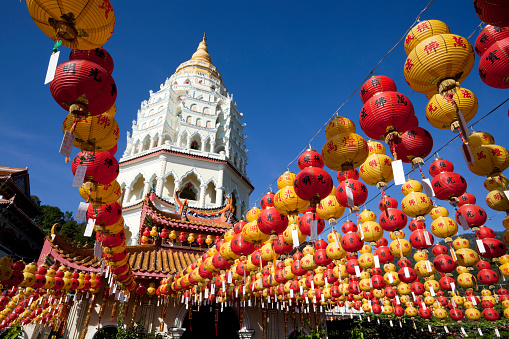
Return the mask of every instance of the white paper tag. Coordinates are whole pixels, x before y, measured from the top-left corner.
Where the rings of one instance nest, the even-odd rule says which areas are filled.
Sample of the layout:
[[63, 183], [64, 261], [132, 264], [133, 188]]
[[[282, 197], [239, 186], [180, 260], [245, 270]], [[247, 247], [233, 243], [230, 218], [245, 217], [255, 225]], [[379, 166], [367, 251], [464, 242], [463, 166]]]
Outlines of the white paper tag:
[[355, 265], [354, 268], [355, 272], [357, 277], [360, 277], [361, 275], [360, 269], [359, 266]]
[[57, 51], [51, 55], [44, 83], [45, 85], [52, 81], [53, 81], [58, 63], [59, 56], [61, 51]]
[[425, 194], [430, 198], [435, 196], [434, 191], [432, 188], [430, 180], [427, 178], [423, 178], [422, 181], [422, 185], [424, 189]]
[[321, 302], [325, 303], [325, 299], [324, 294], [321, 294]]
[[444, 325], [444, 329], [446, 333], [449, 333], [449, 331], [446, 325]]
[[349, 207], [353, 207], [355, 206], [354, 202], [353, 193], [349, 185], [345, 185], [345, 191], [347, 198], [347, 206]]
[[388, 277], [389, 283], [393, 284], [392, 283], [394, 282], [394, 278], [393, 277], [392, 272], [388, 272]]
[[204, 298], [207, 299], [208, 299], [209, 295], [209, 289], [207, 288], [205, 289]]
[[363, 232], [362, 225], [359, 226], [359, 231], [361, 240], [364, 240], [365, 237]]
[[101, 265], [99, 273], [101, 275], [104, 273], [105, 263], [104, 259], [101, 263]]
[[393, 327], [393, 323], [391, 319], [389, 322], [390, 322], [390, 326]]
[[294, 297], [294, 293], [293, 289], [290, 289], [290, 297], [293, 298]]
[[374, 264], [375, 268], [380, 268], [380, 265], [378, 255], [374, 255], [373, 258], [374, 256]]
[[399, 296], [397, 295], [395, 296], [396, 302], [397, 305], [401, 304], [400, 301]]
[[89, 203], [84, 202], [80, 202], [78, 209], [74, 217], [74, 219], [78, 222], [83, 222], [85, 219], [89, 204]]
[[404, 267], [404, 275], [406, 278], [410, 278], [410, 273], [408, 267]]
[[464, 333], [462, 334], [466, 336], [466, 333], [463, 327], [461, 327], [461, 332]]
[[432, 330], [430, 324], [428, 324], [428, 329], [431, 334]]
[[478, 249], [479, 249], [479, 253], [485, 253], [486, 251], [483, 243], [481, 239], [477, 239], [476, 241]]
[[369, 284], [372, 289], [373, 287], [373, 285], [371, 277], [369, 279]]
[[244, 285], [243, 287], [243, 295], [245, 295], [246, 290]]
[[482, 330], [478, 327], [478, 331], [480, 336], [483, 336], [483, 334]]
[[324, 278], [325, 282], [325, 287], [328, 288], [328, 286], [329, 286], [327, 277]]
[[474, 306], [477, 306], [477, 302], [475, 297], [473, 296], [472, 295], [471, 300]]
[[411, 293], [413, 297], [414, 302], [416, 300], [416, 296], [414, 292], [411, 292]]
[[465, 216], [462, 214], [460, 214], [458, 220], [459, 218], [460, 224], [465, 231], [470, 229], [470, 228]]
[[427, 272], [432, 272], [433, 270], [431, 266], [431, 264], [429, 260], [426, 260], [425, 263], [425, 267], [426, 265]]
[[509, 190], [504, 190], [504, 193], [507, 199], [509, 199]]
[[299, 240], [298, 233], [297, 229], [293, 229], [292, 232], [293, 247], [295, 248], [299, 246], [300, 244]]
[[498, 328], [495, 328], [494, 331], [497, 337], [500, 337], [500, 334]]
[[94, 256], [99, 259], [102, 257], [102, 250], [101, 243], [97, 241], [95, 241], [94, 248]]
[[66, 130], [64, 133], [64, 135], [60, 148], [59, 153], [65, 157], [70, 158], [74, 141], [75, 138], [73, 134]]
[[423, 230], [423, 233], [426, 245], [430, 246], [432, 245], [431, 240], [429, 236], [429, 233], [425, 230]]
[[311, 279], [311, 290], [314, 290], [314, 281], [315, 280]]
[[457, 113], [458, 122], [462, 131], [463, 135], [463, 139], [464, 137], [467, 141], [471, 133], [469, 129], [463, 114], [460, 109]]
[[303, 293], [303, 287], [302, 286], [298, 286], [300, 287], [300, 291], [299, 291], [302, 296]]
[[227, 276], [227, 281], [230, 285], [232, 282], [232, 273], [229, 269]]
[[312, 220], [310, 223], [310, 240], [312, 241], [316, 241], [317, 239], [317, 226], [318, 220]]
[[222, 284], [222, 286], [223, 292], [227, 292], [226, 291], [225, 281], [223, 279]]
[[453, 293], [455, 293], [455, 289], [456, 289], [455, 285], [456, 284], [451, 282], [450, 285]]
[[87, 168], [87, 166], [83, 165], [78, 165], [76, 169], [75, 174], [72, 185], [72, 187], [81, 187], [83, 184]]
[[339, 245], [339, 240], [338, 235], [335, 231], [333, 234], [333, 235], [335, 243], [336, 248], [340, 249], [338, 248], [340, 248]]
[[405, 177], [404, 172], [403, 165], [401, 160], [397, 160], [391, 162], [393, 172], [395, 185], [401, 185], [405, 183]]
[[86, 237], [90, 237], [92, 236], [92, 232], [95, 224], [95, 219], [88, 219], [87, 225], [85, 230], [84, 235]]
[[430, 293], [433, 298], [435, 296], [435, 292], [433, 286], [430, 286]]

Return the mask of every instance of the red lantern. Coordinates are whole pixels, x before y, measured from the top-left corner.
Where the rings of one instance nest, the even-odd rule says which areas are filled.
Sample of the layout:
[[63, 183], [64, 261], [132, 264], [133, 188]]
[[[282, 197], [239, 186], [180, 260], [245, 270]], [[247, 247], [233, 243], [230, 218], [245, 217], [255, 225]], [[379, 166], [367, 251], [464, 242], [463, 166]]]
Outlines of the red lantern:
[[407, 216], [400, 210], [396, 208], [388, 208], [382, 212], [379, 217], [379, 223], [382, 228], [386, 231], [390, 232], [394, 231], [398, 231], [402, 229], [406, 226], [407, 220]]
[[447, 276], [443, 276], [439, 281], [440, 287], [442, 290], [451, 291], [452, 291], [452, 285], [450, 284], [456, 284], [455, 280], [451, 277]]
[[54, 79], [49, 85], [52, 96], [59, 105], [66, 110], [81, 115], [98, 115], [104, 113], [115, 103], [117, 92], [115, 82], [107, 70], [99, 65], [87, 60], [69, 60], [57, 66]]
[[363, 248], [364, 243], [365, 242], [360, 239], [360, 237], [358, 233], [350, 232], [351, 233], [347, 233], [342, 237], [341, 241], [341, 245], [344, 250], [350, 252], [356, 252]]
[[261, 232], [268, 235], [275, 236], [284, 232], [288, 225], [288, 217], [285, 215], [278, 212], [276, 208], [272, 206], [262, 210], [259, 215], [257, 220], [257, 224]]
[[400, 280], [401, 281], [405, 283], [411, 283], [415, 281], [418, 277], [413, 268], [409, 267], [402, 267], [398, 272], [398, 276]]
[[509, 26], [509, 4], [502, 0], [474, 0], [474, 5], [475, 11], [481, 20], [486, 23], [490, 25], [496, 26], [503, 27]]
[[331, 192], [333, 187], [333, 182], [331, 176], [323, 168], [317, 167], [306, 167], [297, 174], [293, 184], [295, 192], [299, 198], [310, 201], [312, 205], [316, 205], [321, 200], [328, 196]]
[[[349, 207], [360, 206], [366, 201], [368, 196], [368, 192], [366, 186], [360, 181], [352, 179], [348, 179], [348, 186], [345, 181], [340, 183], [337, 188], [336, 193], [336, 198], [339, 204], [345, 207]], [[347, 185], [352, 194], [352, 200], [353, 206], [349, 206], [349, 201], [347, 193]]]
[[474, 195], [470, 193], [466, 192], [465, 193], [458, 197], [459, 201], [457, 204], [458, 207], [468, 204], [474, 204], [476, 203], [476, 199]]
[[231, 241], [231, 249], [236, 255], [240, 255], [240, 256], [244, 255], [246, 256], [254, 252], [255, 248], [254, 244], [249, 242], [245, 241], [241, 234], [236, 234]]
[[274, 205], [274, 198], [275, 194], [272, 192], [268, 192], [261, 198], [260, 203], [260, 207], [263, 209], [265, 209], [269, 207], [273, 207]]
[[470, 204], [463, 205], [456, 211], [455, 218], [458, 224], [461, 224], [461, 216], [464, 217], [467, 223], [470, 228], [477, 228], [484, 225], [487, 219], [487, 215], [483, 208], [476, 205]]
[[319, 266], [326, 266], [332, 262], [332, 259], [331, 259], [327, 256], [326, 249], [318, 249], [313, 253], [315, 263]]
[[487, 50], [485, 51], [480, 60], [479, 65], [479, 74], [482, 81], [486, 84], [491, 87], [502, 89], [509, 88], [509, 82], [507, 81], [507, 77], [509, 70], [509, 59], [508, 55], [509, 51], [509, 38], [506, 38], [499, 41], [494, 42], [492, 46]]
[[430, 175], [434, 177], [440, 173], [445, 172], [453, 172], [454, 168], [454, 165], [450, 161], [443, 159], [438, 159], [434, 160], [431, 164], [429, 168], [429, 171]]
[[436, 256], [433, 262], [433, 264], [435, 268], [438, 272], [444, 273], [448, 273], [453, 272], [457, 265], [451, 256], [447, 254], [441, 254], [437, 256]]
[[351, 232], [357, 232], [358, 228], [356, 224], [353, 222], [349, 220], [347, 220], [342, 226], [342, 232], [345, 234]]
[[293, 247], [292, 244], [287, 244], [284, 240], [283, 236], [281, 235], [279, 235], [277, 240], [273, 241], [273, 248], [275, 252], [275, 253], [280, 255], [282, 254], [286, 254], [292, 251]]
[[86, 166], [86, 171], [84, 181], [92, 181], [101, 184], [108, 184], [117, 178], [119, 171], [119, 164], [115, 157], [111, 155], [111, 153], [107, 151], [103, 152], [80, 151], [74, 158], [71, 165], [73, 175], [74, 176], [78, 165]]
[[[213, 257], [212, 260], [212, 264], [216, 269], [223, 270], [227, 269], [230, 267], [230, 263], [225, 259], [221, 256], [219, 252], [216, 252]], [[254, 264], [254, 259], [252, 259], [253, 261]]]
[[414, 231], [419, 229], [421, 230], [425, 229], [426, 226], [424, 221], [422, 220], [418, 220], [414, 218], [409, 223], [409, 227], [410, 231], [414, 232]]
[[475, 234], [478, 239], [493, 238], [495, 237], [495, 232], [491, 228], [484, 226], [480, 227], [479, 228], [479, 229], [475, 231]]
[[410, 286], [411, 292], [412, 292], [416, 295], [422, 295], [425, 291], [424, 285], [419, 281], [414, 281], [416, 282], [412, 283], [411, 288]]
[[509, 37], [509, 31], [507, 27], [499, 27], [490, 25], [486, 25], [479, 34], [475, 42], [475, 50], [477, 54], [481, 57], [484, 53], [487, 50], [497, 41], [502, 40]]
[[416, 230], [410, 234], [409, 240], [412, 247], [420, 250], [430, 248], [434, 243], [434, 238], [432, 234], [431, 233], [424, 229], [418, 229]]
[[382, 198], [378, 205], [380, 210], [380, 211], [384, 211], [389, 208], [397, 208], [399, 205], [396, 199], [393, 198], [389, 196], [386, 195], [382, 197]]
[[378, 257], [379, 258], [379, 262], [382, 264], [388, 263], [394, 260], [394, 256], [391, 252], [389, 247], [385, 246], [379, 246], [375, 251], [375, 253]]
[[478, 272], [477, 277], [479, 281], [483, 284], [488, 285], [494, 285], [498, 282], [499, 278], [497, 273], [490, 269], [483, 269]]
[[145, 295], [147, 291], [146, 287], [142, 284], [144, 283], [139, 283], [137, 288], [136, 290], [136, 294], [140, 296]]
[[360, 91], [361, 102], [365, 103], [374, 95], [381, 92], [395, 92], [397, 89], [395, 82], [390, 78], [386, 76], [380, 75], [375, 75], [368, 79], [363, 85]]
[[404, 131], [410, 127], [409, 123], [411, 122], [410, 117], [415, 114], [413, 106], [410, 100], [403, 94], [394, 91], [390, 92], [383, 92], [373, 95], [362, 107], [359, 118], [361, 128], [368, 137], [377, 140], [385, 140], [388, 133], [395, 131]]
[[113, 225], [118, 222], [122, 214], [122, 206], [117, 202], [109, 204], [100, 204], [102, 205], [94, 204], [89, 204], [87, 212], [87, 219], [95, 219], [95, 224], [97, 225], [104, 226]]
[[461, 196], [465, 192], [467, 187], [467, 183], [465, 179], [459, 174], [454, 172], [441, 172], [433, 178], [431, 182], [436, 198], [440, 200], [449, 200], [453, 198]]
[[506, 254], [507, 249], [505, 244], [501, 241], [497, 239], [493, 238], [485, 238], [481, 240], [484, 246], [486, 252], [482, 253], [481, 252], [477, 246], [477, 250], [480, 256], [484, 258], [497, 258], [505, 254]]
[[310, 236], [311, 234], [311, 226], [312, 222], [316, 222], [317, 224], [317, 235], [321, 233], [324, 229], [325, 227], [325, 223], [317, 214], [315, 209], [314, 209], [306, 211], [299, 219], [299, 223], [298, 226], [302, 234]]
[[291, 268], [292, 273], [297, 276], [302, 276], [306, 274], [307, 272], [301, 265], [301, 261], [299, 260], [295, 260], [292, 265]]
[[125, 233], [123, 229], [119, 232], [114, 234], [107, 235], [103, 233], [102, 240], [102, 245], [106, 247], [116, 247], [121, 245], [125, 240]]
[[492, 321], [496, 321], [500, 319], [500, 316], [498, 312], [493, 308], [485, 308], [482, 312], [482, 316], [487, 320]]
[[110, 75], [113, 71], [114, 67], [113, 61], [109, 53], [102, 47], [99, 47], [91, 50], [81, 50], [73, 49], [70, 54], [69, 60], [88, 60], [103, 67]]
[[301, 171], [305, 168], [312, 167], [316, 167], [323, 168], [324, 166], [323, 160], [321, 154], [312, 149], [308, 149], [301, 154], [298, 159], [298, 166]]
[[360, 175], [357, 169], [351, 169], [353, 170], [339, 171], [338, 170], [337, 177], [337, 178], [340, 183], [347, 180], [347, 179], [351, 179], [358, 180]]
[[247, 224], [247, 222], [243, 220], [241, 220], [235, 224], [234, 229], [235, 233], [237, 234], [241, 234], [242, 232], [243, 227]]
[[401, 136], [393, 141], [394, 146], [394, 153], [397, 154], [397, 158], [406, 163], [411, 163], [415, 158], [416, 162], [419, 158], [420, 162], [430, 153], [433, 147], [433, 140], [431, 134], [423, 128], [417, 126], [413, 126], [399, 135]]

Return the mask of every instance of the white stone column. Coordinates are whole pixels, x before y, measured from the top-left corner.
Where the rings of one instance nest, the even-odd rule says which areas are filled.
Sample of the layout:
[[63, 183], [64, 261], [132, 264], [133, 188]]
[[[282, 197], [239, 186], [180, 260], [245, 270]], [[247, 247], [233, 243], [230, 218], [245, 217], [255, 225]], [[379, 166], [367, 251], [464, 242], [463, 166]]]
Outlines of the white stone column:
[[201, 184], [200, 187], [200, 191], [199, 204], [200, 208], [201, 208], [205, 207], [205, 196], [206, 186], [205, 184]]
[[191, 139], [188, 135], [187, 137], [186, 144], [186, 149], [190, 149], [191, 147]]
[[224, 187], [219, 187], [215, 189], [216, 191], [216, 206], [221, 206], [223, 202], [223, 195]]
[[159, 135], [158, 142], [157, 146], [158, 144], [158, 146], [162, 146], [163, 140], [163, 135]]
[[142, 198], [147, 194], [150, 192], [151, 186], [150, 188], [150, 183], [149, 181], [145, 181], [144, 184], [143, 196]]
[[131, 193], [131, 189], [129, 186], [125, 188], [124, 198], [123, 201], [123, 205], [127, 205], [129, 201], [129, 198]]
[[155, 147], [155, 143], [156, 141], [155, 137], [152, 137], [150, 143], [150, 149], [151, 149]]
[[158, 179], [157, 180], [156, 189], [156, 193], [160, 198], [162, 195], [163, 187], [164, 183], [164, 179], [160, 178]]
[[140, 143], [138, 146], [138, 153], [141, 153], [143, 150], [143, 143]]
[[131, 156], [134, 155], [134, 154], [136, 150], [136, 149], [135, 145], [131, 145], [130, 154]]
[[214, 153], [215, 145], [215, 139], [212, 139], [210, 145], [211, 145], [210, 148], [210, 152], [213, 153]]

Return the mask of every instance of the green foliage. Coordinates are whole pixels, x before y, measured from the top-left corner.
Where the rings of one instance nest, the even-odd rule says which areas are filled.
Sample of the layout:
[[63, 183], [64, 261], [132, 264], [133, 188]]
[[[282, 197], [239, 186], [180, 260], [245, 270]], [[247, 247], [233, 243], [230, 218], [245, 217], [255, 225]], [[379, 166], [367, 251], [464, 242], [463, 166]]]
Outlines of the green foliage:
[[19, 325], [15, 325], [11, 327], [3, 334], [1, 336], [2, 339], [14, 339], [23, 338], [23, 331], [21, 326]]
[[[113, 334], [110, 332], [103, 329], [99, 330], [99, 337], [102, 339], [163, 339], [170, 338], [170, 336], [166, 334], [156, 333], [147, 332], [143, 324], [143, 319], [140, 319], [137, 323], [132, 326], [126, 326], [125, 328], [121, 326], [117, 328], [117, 333]], [[118, 320], [121, 320], [120, 316]], [[121, 324], [121, 321], [118, 322]]]
[[81, 243], [83, 245], [88, 242], [89, 246], [93, 246], [95, 235], [93, 232], [92, 237], [86, 237], [83, 235], [86, 227], [86, 223], [79, 223], [74, 220], [72, 212], [62, 212], [59, 207], [47, 205], [41, 205], [40, 199], [36, 196], [32, 194], [31, 199], [44, 213], [36, 217], [34, 221], [45, 233], [49, 235], [52, 227], [55, 223], [59, 223], [61, 227], [60, 226], [59, 234], [64, 236], [73, 241]]

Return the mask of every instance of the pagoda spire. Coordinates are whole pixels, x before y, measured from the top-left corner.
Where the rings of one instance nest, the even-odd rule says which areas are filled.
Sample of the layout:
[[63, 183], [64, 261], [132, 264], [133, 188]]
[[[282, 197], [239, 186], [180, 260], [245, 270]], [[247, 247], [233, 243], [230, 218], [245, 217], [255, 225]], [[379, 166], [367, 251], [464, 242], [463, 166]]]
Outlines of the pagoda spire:
[[206, 34], [204, 33], [202, 40], [199, 44], [199, 45], [195, 53], [193, 54], [191, 59], [201, 59], [205, 60], [210, 63], [211, 63], [211, 58], [208, 52], [206, 41]]

